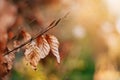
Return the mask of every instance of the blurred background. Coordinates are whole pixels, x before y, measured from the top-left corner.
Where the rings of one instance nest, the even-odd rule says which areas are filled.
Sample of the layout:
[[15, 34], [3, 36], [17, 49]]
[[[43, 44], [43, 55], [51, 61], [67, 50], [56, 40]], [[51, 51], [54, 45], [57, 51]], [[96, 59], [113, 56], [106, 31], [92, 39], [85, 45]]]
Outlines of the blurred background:
[[[10, 79], [8, 80], [120, 80], [120, 0], [1, 0], [0, 3], [0, 13], [6, 13], [8, 12], [3, 12], [1, 8], [5, 5], [4, 11], [6, 10], [10, 12], [10, 8], [12, 10], [11, 14], [15, 14], [15, 19], [13, 19], [9, 18], [10, 21], [15, 21], [12, 27], [9, 31], [16, 33], [20, 30], [18, 26], [23, 25], [24, 28], [30, 33], [34, 36], [38, 31], [43, 29], [45, 27], [55, 19], [57, 19], [63, 16], [68, 12], [70, 11], [69, 15], [65, 18], [53, 29], [48, 32], [49, 33], [55, 35], [58, 39], [60, 43], [60, 49], [61, 62], [59, 65], [55, 59], [55, 57], [50, 54], [45, 59], [41, 60], [36, 71], [34, 71], [31, 67], [26, 65], [23, 59], [22, 52], [17, 54], [16, 55], [16, 59], [14, 63], [14, 67], [11, 72], [10, 75]], [[35, 19], [37, 20], [31, 23], [30, 22]], [[9, 3], [9, 4], [5, 3], [5, 1]], [[9, 7], [11, 4], [12, 8]]]

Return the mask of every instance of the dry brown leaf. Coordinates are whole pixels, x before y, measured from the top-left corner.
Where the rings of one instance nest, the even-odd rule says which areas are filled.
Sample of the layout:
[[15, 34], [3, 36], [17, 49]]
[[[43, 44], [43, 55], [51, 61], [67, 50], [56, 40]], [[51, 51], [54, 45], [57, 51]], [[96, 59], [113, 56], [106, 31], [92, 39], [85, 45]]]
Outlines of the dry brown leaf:
[[0, 73], [0, 80], [1, 80], [1, 77], [3, 77], [7, 75], [12, 68], [13, 64], [13, 60], [15, 59], [15, 54], [13, 53], [9, 54], [4, 56], [0, 54], [0, 70], [1, 68]]
[[40, 52], [40, 56], [41, 58], [45, 58], [49, 53], [50, 49], [50, 47], [47, 41], [44, 36], [39, 36], [41, 37], [38, 37], [36, 41], [38, 42], [36, 42], [38, 47], [39, 47]]
[[[39, 49], [34, 41], [31, 42], [25, 45], [25, 54], [24, 52], [25, 58], [28, 62], [28, 64], [29, 62], [33, 69], [36, 69], [38, 63], [40, 59], [39, 53]], [[30, 38], [31, 40], [31, 35], [28, 33], [24, 31], [22, 31], [22, 34], [25, 42], [29, 40]]]
[[3, 78], [7, 75], [12, 68], [13, 64], [13, 60], [15, 59], [15, 55], [16, 54], [12, 53], [4, 56], [0, 54], [0, 80], [5, 80]]
[[5, 55], [5, 62], [7, 65], [7, 69], [10, 70], [12, 69], [13, 61], [15, 58], [15, 54], [14, 53], [10, 53], [12, 54]]
[[8, 72], [6, 66], [5, 64], [4, 66], [4, 60], [5, 60], [2, 54], [0, 54], [0, 80], [1, 80], [1, 78], [5, 76]]
[[35, 42], [33, 40], [32, 42], [26, 45], [26, 49], [24, 55], [25, 53], [25, 59], [29, 62], [33, 69], [36, 69], [37, 65], [40, 60], [40, 51]]
[[23, 30], [21, 32], [23, 36], [25, 42], [31, 39], [31, 35], [27, 32]]
[[54, 56], [56, 56], [58, 64], [59, 62], [60, 64], [60, 60], [59, 49], [59, 42], [57, 38], [55, 36], [51, 35], [46, 35], [46, 39], [48, 42], [50, 46], [52, 52]]
[[[40, 59], [45, 58], [47, 56], [50, 50], [50, 47], [47, 41], [46, 41], [46, 39], [44, 38], [44, 36], [42, 36], [37, 38], [36, 43], [33, 41], [30, 43], [26, 45], [26, 50], [24, 54], [25, 54], [25, 58], [30, 64], [32, 66], [33, 69], [36, 69], [37, 65], [40, 60]], [[37, 43], [37, 44], [36, 44]]]
[[[51, 47], [52, 54], [53, 53], [56, 57], [59, 64], [60, 62], [60, 58], [58, 49], [59, 45], [59, 43], [56, 37], [51, 35], [43, 36], [44, 35], [40, 36], [35, 40], [37, 41], [33, 41], [25, 45], [25, 54], [24, 52], [25, 56], [25, 59], [29, 62], [27, 63], [31, 63], [30, 64], [33, 69], [36, 69], [37, 65], [40, 60], [41, 59], [45, 58], [49, 53]], [[24, 40], [27, 41], [30, 39], [31, 39], [31, 35], [28, 33], [24, 31], [22, 33], [24, 37]]]
[[10, 31], [9, 33], [8, 31], [8, 39], [10, 40], [14, 37], [14, 33]]

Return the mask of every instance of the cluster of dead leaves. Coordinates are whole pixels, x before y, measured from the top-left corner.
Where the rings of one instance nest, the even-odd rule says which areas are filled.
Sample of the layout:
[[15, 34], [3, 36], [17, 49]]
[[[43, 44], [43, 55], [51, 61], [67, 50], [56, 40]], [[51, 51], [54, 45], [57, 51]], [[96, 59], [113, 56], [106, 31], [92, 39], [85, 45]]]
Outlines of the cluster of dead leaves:
[[[28, 16], [28, 13], [25, 12], [29, 10], [27, 10], [23, 7], [26, 7], [28, 9], [29, 6], [24, 6], [23, 3], [21, 8], [20, 4], [22, 1], [24, 2], [27, 0], [22, 0], [17, 4], [16, 2], [16, 6], [12, 4], [7, 0], [0, 0], [0, 80], [9, 73], [9, 72], [12, 68], [14, 62], [13, 62], [15, 58], [15, 53], [20, 51], [21, 47], [20, 47], [23, 43], [24, 45], [22, 49], [26, 50], [25, 51], [24, 54], [26, 61], [30, 64], [33, 69], [36, 69], [38, 64], [40, 60], [44, 58], [45, 58], [51, 51], [56, 58], [57, 58], [57, 62], [60, 63], [59, 47], [59, 43], [56, 37], [52, 35], [48, 34], [47, 35], [43, 35], [36, 37], [36, 39], [30, 41], [29, 40], [33, 38], [32, 37], [26, 30], [21, 30], [21, 33], [19, 34], [20, 31], [13, 31], [10, 29], [17, 28], [18, 30], [18, 27], [14, 27], [15, 25], [19, 25], [24, 23], [24, 17], [25, 16]], [[34, 16], [39, 23], [41, 23], [41, 17], [38, 21], [38, 16], [34, 14], [30, 14], [30, 16], [33, 15], [31, 16], [35, 15]], [[22, 35], [22, 41], [17, 40], [13, 39], [15, 40], [12, 39], [20, 36], [18, 35]], [[17, 15], [17, 10], [20, 10], [21, 12], [21, 14]], [[30, 10], [35, 10], [35, 12], [37, 8], [30, 8]], [[26, 44], [24, 43], [26, 43], [28, 41], [30, 42]], [[18, 49], [14, 50], [14, 49], [18, 47]], [[15, 0], [12, 2], [17, 1], [19, 0]], [[37, 12], [38, 14], [41, 12]], [[33, 11], [30, 12], [33, 13]], [[13, 0], [9, 0], [11, 1]], [[25, 15], [23, 16], [21, 15]], [[20, 16], [20, 18], [18, 17]], [[56, 23], [58, 23], [57, 21]], [[9, 44], [10, 42], [10, 46]], [[31, 21], [31, 18], [30, 19]], [[13, 41], [10, 41], [11, 40]], [[7, 53], [9, 54], [6, 54]]]
[[[42, 59], [44, 58], [49, 54], [50, 50], [57, 59], [57, 62], [60, 63], [60, 57], [58, 47], [59, 49], [59, 43], [56, 37], [52, 35], [48, 34], [46, 35], [38, 36], [36, 40], [32, 41], [29, 43], [25, 45], [25, 51], [24, 55], [25, 53], [25, 58], [32, 67], [34, 69], [36, 69], [37, 65], [41, 58]], [[31, 37], [29, 33], [25, 32], [23, 33], [24, 37], [24, 41], [27, 41], [31, 39]]]
[[14, 58], [15, 58], [15, 54], [12, 53], [7, 55], [3, 56], [5, 52], [6, 50], [7, 52], [7, 44], [8, 38], [7, 29], [14, 24], [14, 23], [16, 19], [16, 7], [8, 2], [7, 0], [0, 0], [0, 79], [1, 80], [2, 77], [4, 76], [11, 70]]
[[[21, 35], [23, 36], [23, 42], [21, 43], [17, 40], [14, 41], [12, 46], [14, 46], [14, 48], [20, 47], [19, 48], [8, 54], [4, 55], [0, 55], [0, 69], [2, 69], [0, 73], [0, 76], [4, 76], [9, 73], [9, 72], [12, 68], [14, 59], [15, 59], [15, 52], [19, 52], [21, 48], [20, 46], [23, 44], [25, 44], [22, 49], [26, 50], [25, 51], [24, 53], [25, 59], [28, 63], [29, 64], [30, 64], [33, 69], [36, 70], [38, 64], [40, 60], [46, 57], [50, 52], [50, 50], [57, 59], [57, 62], [60, 63], [59, 47], [59, 42], [57, 38], [53, 35], [48, 34], [44, 35], [42, 35], [35, 38], [37, 39], [32, 40], [31, 41], [32, 37], [28, 32], [22, 30], [20, 34]], [[12, 50], [14, 50], [9, 47], [8, 45], [7, 48], [8, 50], [9, 48], [8, 52]], [[29, 43], [26, 43], [27, 42]]]

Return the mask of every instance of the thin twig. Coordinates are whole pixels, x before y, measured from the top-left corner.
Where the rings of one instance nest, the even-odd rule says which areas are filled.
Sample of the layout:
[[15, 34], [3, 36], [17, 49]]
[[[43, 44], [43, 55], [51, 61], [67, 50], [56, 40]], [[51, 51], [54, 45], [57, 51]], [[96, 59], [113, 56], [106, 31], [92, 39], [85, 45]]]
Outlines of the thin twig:
[[[51, 24], [45, 29], [40, 33], [42, 34], [38, 33], [34, 38], [33, 36], [33, 40], [42, 35], [48, 31], [56, 26], [57, 26], [57, 25], [61, 20], [61, 18], [59, 18], [56, 22], [56, 20], [52, 22], [53, 26]], [[51, 26], [51, 27], [50, 28], [50, 26]]]
[[43, 31], [48, 29], [47, 28], [48, 28], [54, 24], [55, 24], [56, 20], [53, 20], [49, 25], [48, 27], [41, 32], [41, 31], [36, 34], [35, 36], [38, 36], [40, 33], [45, 32]]
[[[56, 20], [52, 21], [50, 25], [41, 32], [39, 32], [39, 33], [34, 36], [36, 37], [33, 37], [29, 40], [17, 47], [12, 50], [5, 53], [4, 56], [11, 53], [12, 52], [18, 49], [23, 47], [24, 46], [37, 38], [45, 33], [53, 28], [58, 25], [58, 24], [62, 19], [63, 18], [64, 18], [69, 14], [67, 13], [66, 15], [61, 18], [57, 19], [59, 20]], [[30, 21], [32, 22], [36, 21], [34, 20]]]

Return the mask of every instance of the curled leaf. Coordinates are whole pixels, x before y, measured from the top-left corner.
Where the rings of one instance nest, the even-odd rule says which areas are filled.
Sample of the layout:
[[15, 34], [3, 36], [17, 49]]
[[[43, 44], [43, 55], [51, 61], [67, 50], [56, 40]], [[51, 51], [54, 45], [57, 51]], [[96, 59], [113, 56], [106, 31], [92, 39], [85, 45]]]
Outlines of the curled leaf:
[[58, 64], [59, 62], [60, 64], [60, 58], [59, 51], [58, 47], [59, 49], [59, 42], [57, 38], [55, 36], [51, 35], [46, 35], [46, 39], [48, 42], [50, 46], [52, 52], [54, 56], [56, 56]]

